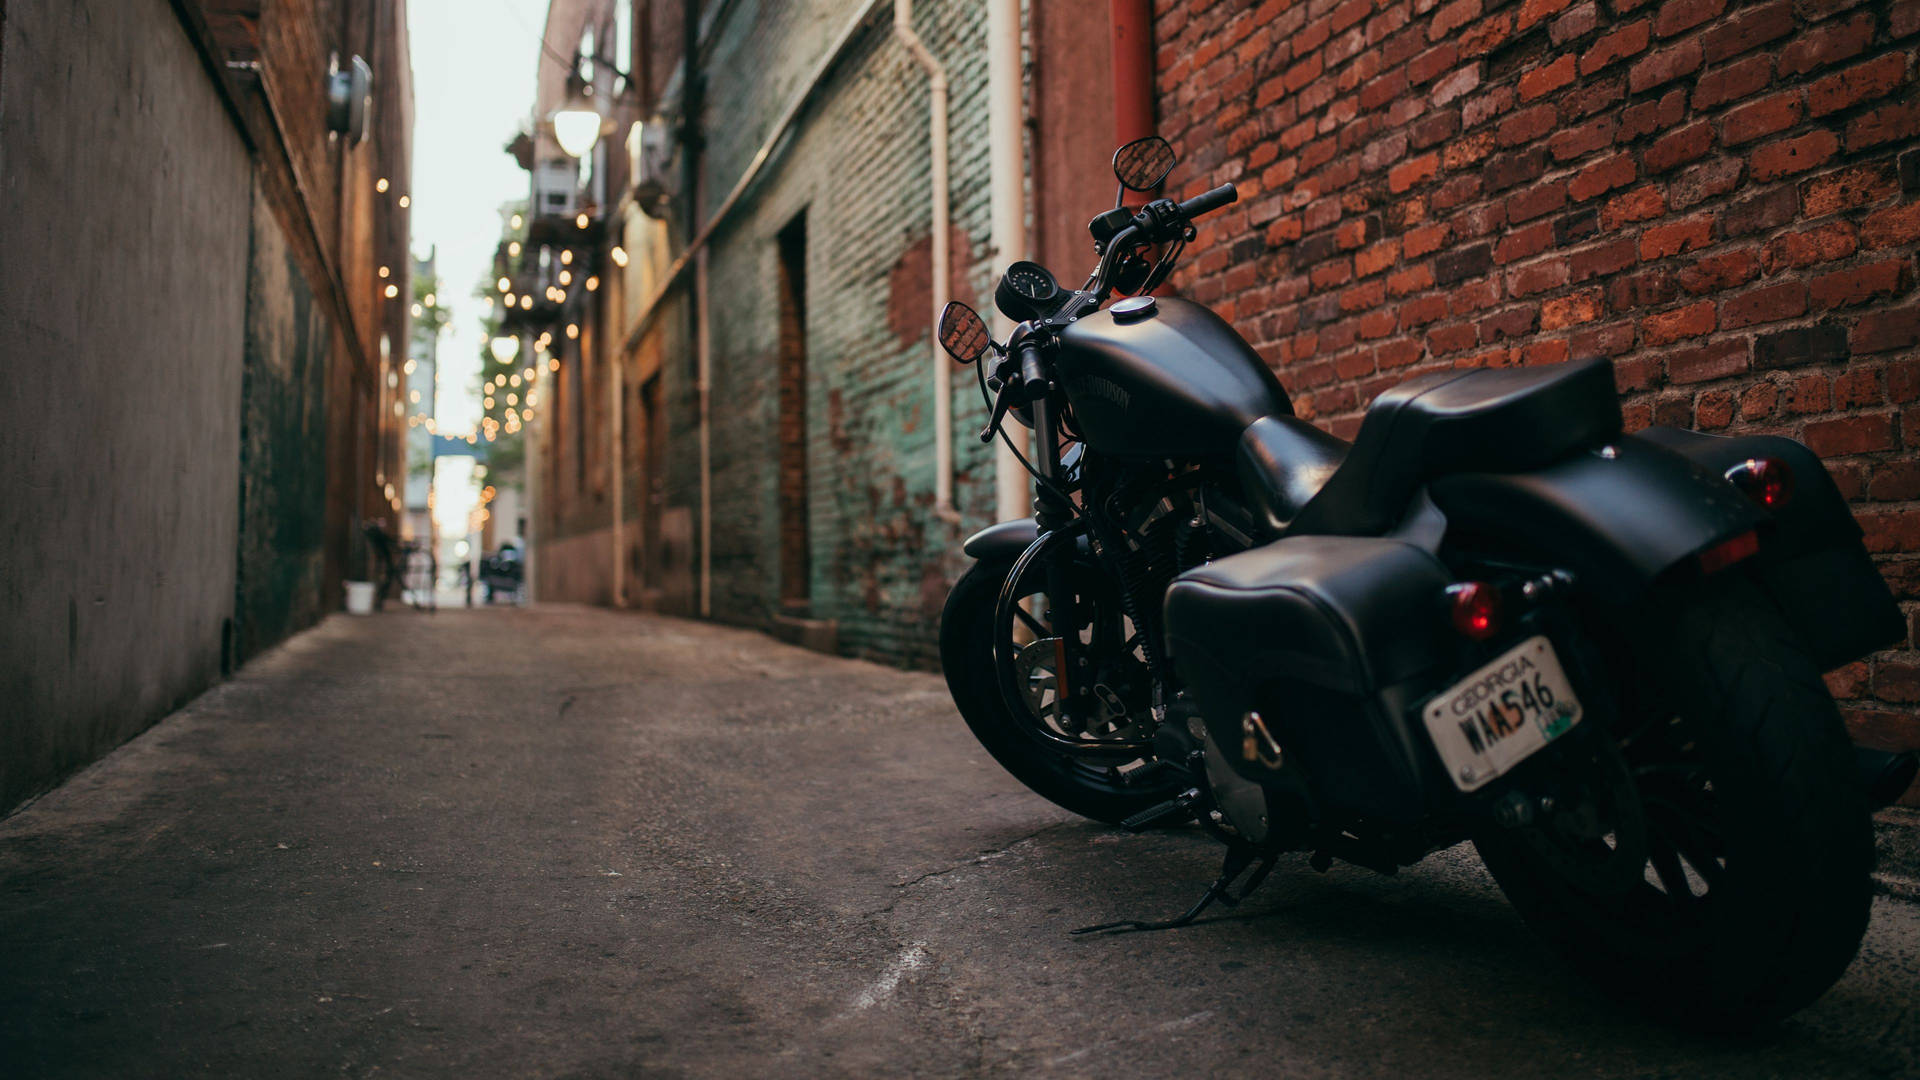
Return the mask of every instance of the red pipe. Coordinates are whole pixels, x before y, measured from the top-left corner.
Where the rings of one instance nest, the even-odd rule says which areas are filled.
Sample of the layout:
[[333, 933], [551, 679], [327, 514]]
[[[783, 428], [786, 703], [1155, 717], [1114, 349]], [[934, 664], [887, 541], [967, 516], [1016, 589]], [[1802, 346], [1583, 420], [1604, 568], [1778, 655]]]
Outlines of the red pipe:
[[1116, 114], [1116, 145], [1155, 133], [1155, 99], [1152, 21], [1152, 0], [1109, 0]]

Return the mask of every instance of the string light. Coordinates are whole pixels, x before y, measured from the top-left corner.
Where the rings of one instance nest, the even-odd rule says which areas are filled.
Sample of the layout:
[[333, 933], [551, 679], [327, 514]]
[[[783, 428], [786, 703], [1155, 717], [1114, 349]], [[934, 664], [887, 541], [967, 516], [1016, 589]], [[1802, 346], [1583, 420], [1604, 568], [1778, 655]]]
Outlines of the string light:
[[511, 283], [509, 279], [503, 276], [496, 282], [498, 291], [504, 294], [509, 294], [511, 287]]
[[548, 364], [550, 372], [558, 372], [560, 369], [560, 362], [557, 356], [549, 359]]
[[384, 193], [389, 189], [389, 182], [387, 178], [382, 177], [377, 180], [375, 186], [377, 192]]
[[[521, 415], [524, 421], [529, 421], [532, 419], [532, 411], [530, 407], [522, 410]], [[529, 405], [531, 405], [531, 401], [529, 401]]]
[[436, 306], [436, 294], [429, 292], [424, 298], [425, 306], [432, 307]]
[[382, 279], [386, 279], [390, 277], [391, 272], [389, 266], [383, 265], [378, 268], [378, 276]]
[[516, 213], [511, 216], [511, 229], [518, 230], [523, 227], [524, 221], [522, 215]]
[[559, 284], [563, 286], [570, 285], [572, 281], [572, 276], [570, 271], [566, 270], [562, 270], [558, 276]]
[[596, 291], [599, 285], [599, 278], [596, 276], [590, 276], [586, 279], [585, 288], [590, 292]]
[[588, 225], [590, 220], [588, 214], [583, 211], [577, 215], [575, 220], [577, 228], [584, 230]]
[[573, 251], [570, 249], [563, 249], [560, 256], [560, 260], [563, 266], [570, 265], [573, 259]]
[[530, 310], [532, 303], [531, 296], [522, 295], [520, 298], [518, 306], [523, 310]]
[[628, 264], [629, 260], [628, 254], [623, 247], [616, 245], [610, 251], [610, 257], [617, 267], [625, 268]]
[[411, 201], [409, 195], [401, 195], [398, 201], [398, 205], [404, 209], [410, 207]]
[[413, 317], [418, 318], [422, 317], [424, 313], [424, 309], [420, 303], [416, 302], [411, 307], [411, 313]]
[[517, 257], [521, 254], [522, 246], [520, 242], [516, 240], [509, 243], [508, 248], [509, 255], [513, 257]]
[[397, 285], [389, 284], [384, 291], [386, 297], [390, 299], [396, 298], [398, 294], [398, 290]]
[[504, 303], [509, 307], [514, 307], [516, 300], [516, 295], [510, 292], [505, 294]]
[[567, 337], [571, 340], [578, 339], [580, 331], [577, 324], [569, 324], [566, 329]]

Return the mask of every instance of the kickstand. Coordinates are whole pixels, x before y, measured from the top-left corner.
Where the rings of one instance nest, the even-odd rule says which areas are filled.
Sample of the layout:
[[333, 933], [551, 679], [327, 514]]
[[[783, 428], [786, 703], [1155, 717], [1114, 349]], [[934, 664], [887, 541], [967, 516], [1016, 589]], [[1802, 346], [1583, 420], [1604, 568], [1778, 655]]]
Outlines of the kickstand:
[[1275, 857], [1271, 855], [1259, 858], [1260, 862], [1237, 897], [1231, 891], [1231, 885], [1257, 858], [1255, 850], [1244, 844], [1236, 844], [1228, 848], [1220, 875], [1192, 907], [1173, 919], [1155, 922], [1126, 920], [1085, 927], [1071, 931], [1072, 936], [1108, 932], [1119, 933], [1166, 930], [1190, 925], [1208, 908], [1217, 902], [1231, 909], [1246, 898], [1263, 883], [1274, 867]]

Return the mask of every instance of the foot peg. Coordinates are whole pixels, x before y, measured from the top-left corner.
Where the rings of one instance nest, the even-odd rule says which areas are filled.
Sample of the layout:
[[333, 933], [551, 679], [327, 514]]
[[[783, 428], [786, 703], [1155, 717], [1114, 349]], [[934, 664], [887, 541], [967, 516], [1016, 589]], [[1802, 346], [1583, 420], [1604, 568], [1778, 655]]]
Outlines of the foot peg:
[[1130, 832], [1139, 833], [1158, 825], [1172, 821], [1183, 821], [1191, 817], [1194, 807], [1202, 795], [1198, 788], [1186, 790], [1175, 798], [1150, 807], [1123, 820], [1120, 827]]

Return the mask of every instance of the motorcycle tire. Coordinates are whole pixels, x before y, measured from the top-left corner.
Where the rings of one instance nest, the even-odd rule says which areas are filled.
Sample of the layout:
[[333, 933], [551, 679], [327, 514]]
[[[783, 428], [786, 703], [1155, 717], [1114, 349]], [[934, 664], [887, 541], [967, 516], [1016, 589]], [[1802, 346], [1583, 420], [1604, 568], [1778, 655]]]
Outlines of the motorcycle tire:
[[[1731, 574], [1699, 584], [1661, 609], [1663, 631], [1630, 649], [1634, 671], [1612, 674], [1641, 680], [1634, 688], [1650, 705], [1640, 710], [1676, 749], [1669, 761], [1623, 737], [1614, 744], [1629, 770], [1642, 816], [1648, 860], [1636, 880], [1599, 890], [1583, 887], [1542, 852], [1540, 836], [1497, 830], [1475, 839], [1485, 864], [1526, 921], [1576, 967], [1611, 993], [1664, 1021], [1707, 1030], [1740, 1030], [1775, 1021], [1812, 1002], [1839, 978], [1858, 950], [1869, 916], [1874, 853], [1870, 812], [1853, 768], [1853, 751], [1836, 706], [1799, 636], [1750, 580]], [[1665, 885], [1661, 859], [1685, 881]], [[1608, 834], [1618, 847], [1628, 846], [1624, 834]]]
[[1017, 715], [1010, 709], [999, 686], [993, 646], [996, 602], [1013, 564], [1011, 560], [981, 560], [964, 573], [946, 599], [940, 629], [940, 647], [943, 671], [955, 704], [972, 733], [998, 763], [1035, 793], [1077, 814], [1112, 825], [1176, 796], [1183, 786], [1177, 777], [1155, 784], [1127, 785], [1104, 768], [1044, 743], [1030, 728], [1040, 722], [1035, 716]]

